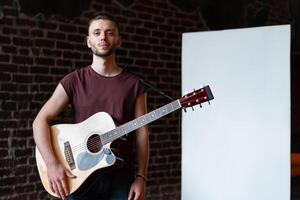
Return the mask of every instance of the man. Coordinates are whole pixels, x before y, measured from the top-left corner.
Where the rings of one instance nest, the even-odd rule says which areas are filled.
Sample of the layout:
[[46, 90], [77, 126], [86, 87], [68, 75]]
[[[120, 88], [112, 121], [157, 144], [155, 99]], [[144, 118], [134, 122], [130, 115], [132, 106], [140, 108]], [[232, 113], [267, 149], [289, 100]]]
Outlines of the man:
[[[51, 189], [54, 192], [61, 198], [90, 200], [111, 199], [130, 199], [139, 200], [144, 198], [147, 173], [149, 150], [148, 131], [146, 126], [139, 128], [135, 134], [131, 133], [127, 136], [126, 141], [121, 152], [125, 153], [124, 161], [124, 165], [119, 169], [110, 170], [97, 178], [96, 182], [90, 185], [86, 191], [77, 195], [69, 195], [67, 182], [67, 178], [76, 178], [70, 171], [62, 166], [54, 155], [50, 139], [50, 128], [48, 124], [52, 120], [69, 104], [73, 106], [75, 122], [78, 123], [83, 121], [92, 115], [97, 112], [106, 112], [110, 114], [114, 120], [116, 124], [123, 124], [146, 113], [146, 94], [144, 88], [138, 80], [120, 67], [115, 60], [115, 51], [121, 44], [118, 25], [112, 16], [105, 14], [100, 14], [90, 21], [88, 29], [87, 46], [92, 50], [93, 56], [93, 60], [91, 66], [76, 70], [65, 77], [61, 80], [51, 97], [41, 109], [33, 123], [34, 139], [47, 167], [48, 178]], [[136, 159], [132, 159], [132, 144], [136, 145]], [[137, 161], [137, 171], [133, 172], [133, 160]]]

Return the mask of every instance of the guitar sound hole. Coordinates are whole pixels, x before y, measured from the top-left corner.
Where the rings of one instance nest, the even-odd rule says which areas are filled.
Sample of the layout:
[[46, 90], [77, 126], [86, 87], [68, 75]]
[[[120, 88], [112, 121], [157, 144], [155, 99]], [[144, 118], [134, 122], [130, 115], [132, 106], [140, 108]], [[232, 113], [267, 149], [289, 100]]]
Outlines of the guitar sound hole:
[[95, 135], [92, 135], [88, 138], [87, 145], [88, 150], [93, 153], [96, 153], [100, 151], [102, 147], [100, 136], [97, 134], [93, 134]]

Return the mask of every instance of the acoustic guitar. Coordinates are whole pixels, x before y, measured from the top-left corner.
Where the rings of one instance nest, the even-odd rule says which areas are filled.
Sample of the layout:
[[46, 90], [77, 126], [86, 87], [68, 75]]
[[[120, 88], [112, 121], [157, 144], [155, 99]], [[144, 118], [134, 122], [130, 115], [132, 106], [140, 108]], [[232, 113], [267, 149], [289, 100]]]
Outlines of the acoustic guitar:
[[[70, 194], [74, 193], [76, 191], [81, 187], [91, 174], [104, 168], [114, 165], [117, 160], [123, 160], [117, 157], [111, 147], [112, 142], [133, 131], [158, 119], [180, 108], [186, 109], [186, 108], [206, 102], [208, 102], [214, 98], [209, 86], [205, 86], [186, 95], [181, 98], [159, 108], [124, 124], [120, 126], [116, 127], [112, 117], [107, 113], [103, 112], [99, 112], [93, 115], [81, 123], [73, 124], [60, 124], [51, 126], [51, 140], [53, 149], [56, 156], [63, 166], [71, 171], [76, 177], [75, 179], [67, 178]], [[50, 188], [47, 173], [47, 168], [37, 147], [36, 148], [36, 159], [38, 171], [43, 185], [46, 191], [50, 194], [57, 197], [57, 196]]]

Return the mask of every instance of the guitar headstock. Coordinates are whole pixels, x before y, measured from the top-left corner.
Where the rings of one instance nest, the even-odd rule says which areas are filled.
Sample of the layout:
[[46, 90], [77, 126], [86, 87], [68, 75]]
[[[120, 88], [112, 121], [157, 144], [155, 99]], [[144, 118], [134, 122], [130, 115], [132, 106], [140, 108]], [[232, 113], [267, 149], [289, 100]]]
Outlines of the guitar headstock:
[[200, 104], [201, 107], [201, 103], [208, 102], [214, 98], [209, 86], [205, 86], [205, 87], [199, 89], [185, 95], [181, 98], [179, 100], [181, 105], [184, 109], [188, 107], [192, 107], [192, 106]]

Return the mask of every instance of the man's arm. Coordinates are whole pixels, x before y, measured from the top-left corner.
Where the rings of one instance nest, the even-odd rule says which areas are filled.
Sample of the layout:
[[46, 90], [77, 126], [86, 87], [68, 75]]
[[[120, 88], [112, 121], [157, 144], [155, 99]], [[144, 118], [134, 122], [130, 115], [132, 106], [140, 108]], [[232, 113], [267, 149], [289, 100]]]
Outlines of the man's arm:
[[53, 192], [62, 198], [65, 198], [68, 193], [68, 188], [66, 180], [66, 176], [73, 177], [73, 175], [62, 166], [57, 159], [54, 154], [51, 144], [50, 135], [50, 131], [49, 122], [55, 118], [68, 104], [68, 97], [64, 89], [61, 84], [59, 84], [51, 97], [45, 104], [39, 112], [35, 119], [33, 123], [33, 134], [35, 142], [40, 152], [47, 167], [48, 178], [49, 180], [49, 184]]
[[[148, 166], [149, 152], [149, 141], [148, 130], [147, 126], [143, 126], [137, 130], [135, 134], [136, 136], [136, 142], [137, 164], [137, 175], [135, 180], [131, 187], [128, 199], [132, 199], [134, 196], [134, 200], [140, 200], [144, 199], [146, 182], [145, 184], [147, 173]], [[146, 98], [146, 93], [137, 98], [136, 102], [135, 111], [135, 118], [136, 118], [143, 115], [147, 113]]]

